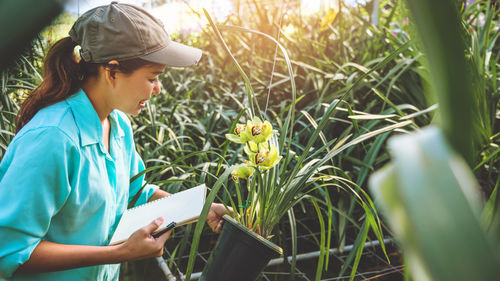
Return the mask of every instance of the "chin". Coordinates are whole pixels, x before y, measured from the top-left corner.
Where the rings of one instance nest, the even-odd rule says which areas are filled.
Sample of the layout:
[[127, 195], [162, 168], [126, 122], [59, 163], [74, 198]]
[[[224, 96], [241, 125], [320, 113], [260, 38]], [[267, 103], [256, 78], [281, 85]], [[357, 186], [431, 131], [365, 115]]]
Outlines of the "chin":
[[139, 109], [127, 110], [120, 110], [123, 112], [129, 115], [137, 116], [138, 115], [141, 113], [142, 109], [138, 108]]

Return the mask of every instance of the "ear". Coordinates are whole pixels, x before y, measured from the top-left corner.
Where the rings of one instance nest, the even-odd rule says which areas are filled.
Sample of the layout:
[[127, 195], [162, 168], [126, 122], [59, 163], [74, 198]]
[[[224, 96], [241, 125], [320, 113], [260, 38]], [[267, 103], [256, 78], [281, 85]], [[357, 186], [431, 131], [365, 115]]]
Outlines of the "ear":
[[112, 85], [114, 87], [116, 83], [116, 73], [118, 72], [119, 62], [115, 60], [110, 60], [104, 67], [105, 77], [106, 81]]

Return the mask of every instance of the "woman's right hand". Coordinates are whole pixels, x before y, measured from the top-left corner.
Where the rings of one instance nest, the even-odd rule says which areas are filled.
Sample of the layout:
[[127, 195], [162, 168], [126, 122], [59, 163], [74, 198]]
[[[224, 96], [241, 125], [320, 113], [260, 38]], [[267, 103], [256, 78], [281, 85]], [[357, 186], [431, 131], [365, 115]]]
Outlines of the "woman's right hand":
[[164, 244], [171, 234], [172, 230], [168, 231], [157, 238], [152, 237], [152, 233], [165, 221], [161, 216], [149, 224], [141, 228], [132, 234], [127, 241], [120, 245], [120, 248], [123, 252], [125, 260], [132, 260], [148, 258], [153, 257], [160, 257], [163, 253]]
[[172, 231], [171, 230], [155, 239], [151, 234], [163, 224], [164, 218], [159, 218], [149, 224], [133, 233], [126, 242], [118, 245], [108, 246], [66, 245], [42, 240], [36, 247], [28, 260], [17, 269], [21, 272], [44, 272], [64, 270], [88, 266], [119, 263], [130, 260], [162, 256], [164, 244], [169, 237]]

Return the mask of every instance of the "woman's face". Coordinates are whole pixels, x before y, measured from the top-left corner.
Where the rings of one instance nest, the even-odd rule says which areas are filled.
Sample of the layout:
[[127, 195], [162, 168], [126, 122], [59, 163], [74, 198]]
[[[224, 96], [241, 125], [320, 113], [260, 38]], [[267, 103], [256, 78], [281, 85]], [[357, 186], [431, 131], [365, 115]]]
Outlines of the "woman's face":
[[113, 96], [113, 107], [128, 114], [137, 115], [145, 107], [146, 103], [151, 97], [153, 95], [159, 94], [161, 90], [161, 84], [158, 79], [158, 76], [165, 70], [165, 65], [153, 64], [155, 65], [147, 65], [135, 70], [135, 71], [130, 74], [126, 74], [119, 72], [116, 73], [116, 81], [115, 94]]

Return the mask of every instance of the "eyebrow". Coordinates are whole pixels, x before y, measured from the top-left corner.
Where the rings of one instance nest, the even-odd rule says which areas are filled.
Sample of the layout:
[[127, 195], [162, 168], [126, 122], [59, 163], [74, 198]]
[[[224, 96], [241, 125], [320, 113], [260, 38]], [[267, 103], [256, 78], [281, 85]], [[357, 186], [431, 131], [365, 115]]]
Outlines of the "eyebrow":
[[159, 71], [155, 72], [151, 72], [153, 73], [151, 74], [158, 75], [164, 72], [162, 71]]

